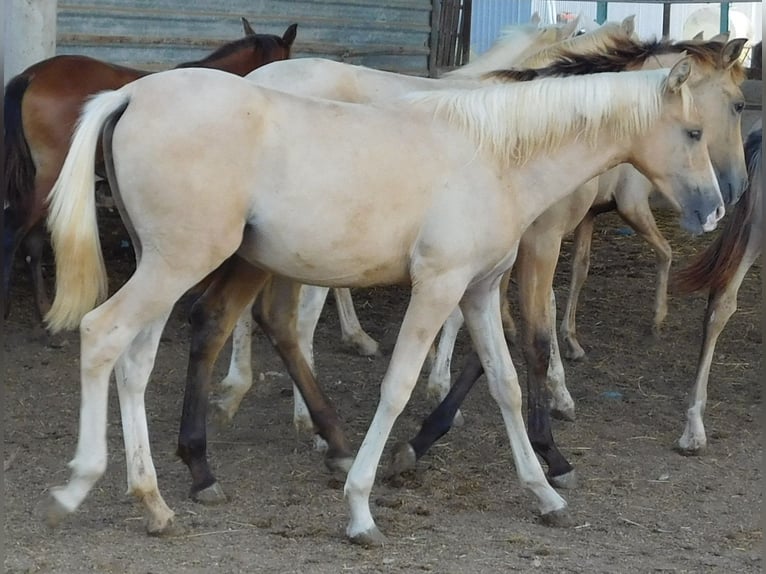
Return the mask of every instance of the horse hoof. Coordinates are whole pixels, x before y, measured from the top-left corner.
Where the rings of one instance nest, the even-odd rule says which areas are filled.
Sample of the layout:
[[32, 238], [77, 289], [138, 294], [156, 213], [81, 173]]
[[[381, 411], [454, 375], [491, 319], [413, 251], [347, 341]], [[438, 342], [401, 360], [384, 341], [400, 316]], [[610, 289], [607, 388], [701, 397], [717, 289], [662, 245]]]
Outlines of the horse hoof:
[[683, 446], [679, 443], [676, 447], [676, 451], [683, 456], [698, 456], [703, 455], [706, 449], [706, 446], [703, 442], [703, 444]]
[[465, 420], [460, 410], [458, 410], [455, 415], [453, 419], [452, 426], [455, 427], [460, 427], [464, 426], [465, 422]]
[[572, 406], [561, 408], [551, 408], [551, 415], [554, 419], [561, 420], [569, 422], [575, 422], [575, 409], [573, 405]]
[[43, 508], [46, 525], [50, 528], [55, 528], [59, 526], [63, 520], [71, 514], [71, 511], [55, 498], [55, 496], [51, 496], [47, 502], [43, 503]]
[[577, 478], [575, 470], [572, 470], [568, 472], [560, 475], [554, 476], [549, 476], [548, 479], [549, 483], [554, 487], [560, 489], [573, 489], [577, 487]]
[[211, 402], [212, 411], [211, 415], [214, 425], [220, 428], [226, 428], [232, 424], [234, 413], [232, 412], [224, 406], [224, 402], [220, 400], [215, 400]]
[[350, 541], [355, 544], [368, 548], [380, 547], [387, 543], [387, 539], [377, 527], [376, 525], [371, 528], [358, 534], [348, 536]]
[[573, 521], [569, 512], [565, 507], [564, 509], [555, 510], [541, 515], [541, 519], [544, 525], [552, 527], [563, 528], [567, 528], [573, 526]]
[[184, 529], [181, 527], [176, 525], [174, 519], [174, 515], [172, 512], [170, 515], [162, 517], [151, 517], [147, 519], [146, 526], [146, 531], [149, 536], [156, 537], [162, 537], [175, 536], [183, 533]]
[[354, 461], [353, 456], [342, 456], [338, 457], [325, 457], [325, 466], [334, 474], [340, 474], [345, 477], [348, 473]]
[[414, 469], [416, 467], [417, 459], [415, 452], [410, 443], [401, 443], [394, 449], [388, 473], [387, 474], [389, 477], [398, 475], [406, 471]]
[[228, 499], [219, 483], [215, 482], [210, 486], [204, 489], [194, 492], [192, 492], [190, 496], [192, 500], [201, 504], [210, 506], [215, 505], [222, 504], [228, 501]]
[[566, 359], [572, 361], [578, 361], [584, 359], [585, 355], [584, 349], [576, 342], [569, 340], [564, 342], [564, 350], [563, 354]]
[[378, 357], [382, 355], [379, 347], [379, 343], [364, 333], [361, 334], [343, 341], [347, 348], [357, 354], [364, 357]]

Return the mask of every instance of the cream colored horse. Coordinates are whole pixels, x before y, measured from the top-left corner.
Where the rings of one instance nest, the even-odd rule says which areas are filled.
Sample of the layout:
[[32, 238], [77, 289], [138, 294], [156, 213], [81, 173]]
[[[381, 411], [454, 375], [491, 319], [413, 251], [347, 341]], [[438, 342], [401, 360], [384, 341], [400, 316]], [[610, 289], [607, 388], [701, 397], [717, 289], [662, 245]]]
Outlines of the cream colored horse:
[[[630, 16], [619, 23], [608, 23], [587, 34], [554, 42], [557, 37], [548, 29], [541, 30], [530, 26], [510, 27], [487, 54], [437, 80], [402, 75], [319, 59], [294, 59], [287, 63], [269, 66], [247, 76], [248, 80], [263, 86], [300, 95], [316, 96], [340, 101], [359, 102], [383, 101], [400, 96], [408, 92], [459, 87], [479, 87], [495, 80], [481, 79], [487, 71], [515, 66], [528, 67], [550, 63], [566, 50], [584, 54], [608, 52], [621, 42], [634, 36], [634, 18]], [[214, 402], [217, 418], [225, 423], [232, 419], [253, 382], [251, 351], [252, 319], [246, 310], [235, 327], [228, 373], [222, 382], [220, 395]], [[307, 360], [313, 364], [312, 344], [314, 331], [328, 291], [322, 287], [304, 286], [301, 291], [298, 332], [300, 345]], [[376, 354], [378, 344], [362, 330], [348, 289], [334, 289], [343, 340], [351, 342], [365, 354]], [[428, 394], [442, 399], [449, 390], [449, 362], [457, 327], [454, 322], [449, 322], [440, 339], [440, 347], [428, 386]], [[294, 424], [299, 431], [311, 431], [314, 426], [308, 409], [299, 392], [294, 388]], [[504, 296], [501, 303], [506, 331], [512, 325], [507, 300]], [[574, 30], [566, 28], [567, 35]]]
[[[566, 515], [566, 503], [548, 483], [528, 439], [521, 412], [521, 391], [502, 331], [498, 286], [502, 274], [512, 265], [522, 232], [544, 211], [595, 174], [629, 160], [678, 203], [698, 231], [713, 229], [723, 214], [723, 203], [710, 161], [700, 117], [685, 83], [691, 72], [690, 60], [681, 60], [673, 69], [552, 79], [465, 90], [431, 91], [385, 106], [339, 103], [271, 91], [225, 73], [197, 69], [165, 71], [95, 97], [85, 108], [60, 177], [52, 191], [49, 221], [57, 263], [57, 291], [47, 322], [52, 330], [79, 327], [81, 339], [81, 401], [79, 438], [69, 483], [53, 490], [48, 520], [53, 524], [77, 508], [107, 467], [106, 422], [109, 375], [116, 370], [126, 452], [128, 488], [146, 507], [148, 532], [161, 533], [172, 524], [173, 514], [160, 495], [150, 449], [143, 398], [162, 330], [174, 304], [185, 292], [235, 255], [240, 275], [227, 274], [218, 279], [255, 294], [272, 272], [302, 283], [358, 287], [410, 282], [411, 297], [381, 389], [379, 406], [347, 477], [345, 491], [350, 509], [349, 539], [366, 545], [383, 542], [370, 511], [369, 497], [381, 453], [393, 424], [407, 402], [432, 341], [449, 314], [459, 302], [505, 423], [520, 482], [534, 494], [543, 518], [554, 522]], [[137, 271], [106, 303], [106, 276], [96, 224], [93, 165], [97, 145], [105, 128], [104, 147], [112, 189], [137, 249]], [[219, 315], [196, 318], [194, 324], [216, 340], [213, 347], [193, 346], [196, 358], [212, 362], [247, 300], [242, 292], [235, 303], [220, 299]], [[210, 371], [201, 368], [198, 375], [209, 379]]]

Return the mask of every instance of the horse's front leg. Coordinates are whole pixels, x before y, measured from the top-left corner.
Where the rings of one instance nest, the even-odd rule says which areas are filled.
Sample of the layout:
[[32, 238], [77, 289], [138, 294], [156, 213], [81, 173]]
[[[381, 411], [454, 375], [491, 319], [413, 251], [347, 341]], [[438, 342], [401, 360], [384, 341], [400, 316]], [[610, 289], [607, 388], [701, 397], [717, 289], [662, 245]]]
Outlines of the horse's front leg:
[[313, 372], [313, 356], [309, 347], [309, 357], [305, 356], [306, 346], [300, 344], [297, 329], [299, 303], [302, 286], [294, 281], [275, 276], [254, 307], [254, 317], [269, 338], [280, 356], [306, 404], [317, 432], [328, 444], [324, 462], [331, 471], [345, 474], [351, 465], [353, 458], [352, 450], [342, 430], [341, 422], [334, 408], [319, 386]]
[[[429, 374], [426, 392], [430, 398], [434, 398], [441, 402], [446, 398], [450, 390], [451, 376], [451, 362], [457, 337], [463, 322], [462, 312], [457, 306], [450, 315], [441, 330], [435, 358]], [[463, 425], [464, 420], [461, 412], [457, 409], [454, 413], [454, 425]]]
[[566, 502], [551, 486], [546, 479], [526, 431], [521, 411], [522, 397], [517, 377], [503, 333], [496, 282], [484, 281], [467, 291], [461, 302], [461, 307], [476, 350], [483, 364], [489, 383], [490, 393], [500, 407], [510, 441], [515, 464], [521, 484], [536, 496], [543, 519], [546, 523], [554, 525], [567, 525], [569, 521]]
[[407, 404], [433, 341], [441, 326], [455, 307], [467, 284], [464, 274], [454, 272], [436, 277], [414, 281], [410, 301], [402, 323], [387, 371], [381, 385], [380, 400], [375, 414], [347, 478], [344, 491], [350, 508], [350, 521], [345, 532], [351, 541], [364, 545], [380, 545], [386, 540], [377, 527], [370, 511], [369, 498], [382, 452], [395, 420]]
[[191, 312], [191, 341], [185, 393], [178, 442], [177, 453], [189, 468], [192, 476], [191, 498], [202, 503], [216, 503], [225, 501], [226, 497], [209, 467], [207, 456], [206, 421], [212, 372], [215, 361], [242, 311], [255, 296], [269, 278], [269, 274], [252, 266], [235, 256], [225, 262], [217, 271], [208, 287], [195, 303]]
[[572, 265], [568, 297], [564, 314], [560, 327], [560, 332], [564, 349], [563, 355], [570, 360], [579, 360], [585, 358], [585, 352], [578, 340], [576, 324], [576, 315], [579, 298], [589, 270], [592, 238], [595, 222], [595, 215], [589, 212], [576, 227], [573, 234]]
[[[550, 238], [536, 235], [530, 240], [521, 242], [515, 267], [519, 289], [519, 308], [522, 319], [523, 349], [527, 366], [528, 435], [535, 452], [544, 459], [549, 468], [548, 477], [555, 486], [568, 487], [574, 484], [574, 472], [572, 466], [558, 450], [553, 437], [551, 423], [551, 410], [563, 408], [570, 419], [574, 417], [574, 406], [571, 397], [565, 391], [564, 404], [555, 406], [548, 379], [554, 327], [554, 316], [551, 307], [553, 278], [560, 248], [560, 236]], [[559, 387], [567, 388], [559, 380]]]

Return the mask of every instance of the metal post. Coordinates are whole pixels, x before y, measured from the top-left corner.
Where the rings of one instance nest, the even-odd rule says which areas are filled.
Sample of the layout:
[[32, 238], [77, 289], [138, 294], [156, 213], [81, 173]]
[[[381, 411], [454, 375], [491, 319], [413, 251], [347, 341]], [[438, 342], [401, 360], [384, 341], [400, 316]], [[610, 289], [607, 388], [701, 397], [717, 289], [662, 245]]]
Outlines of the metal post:
[[670, 2], [665, 2], [663, 5], [662, 35], [663, 39], [668, 39], [670, 36], [670, 26], [671, 6]]
[[596, 20], [598, 24], [603, 24], [607, 18], [607, 14], [608, 2], [604, 1], [598, 1], [597, 4]]
[[4, 7], [4, 44], [5, 52], [4, 85], [16, 75], [31, 65], [39, 61], [55, 55], [56, 41], [56, 28], [57, 0], [7, 0]]
[[720, 24], [719, 28], [720, 33], [724, 33], [729, 31], [729, 14], [730, 2], [721, 2], [720, 7]]

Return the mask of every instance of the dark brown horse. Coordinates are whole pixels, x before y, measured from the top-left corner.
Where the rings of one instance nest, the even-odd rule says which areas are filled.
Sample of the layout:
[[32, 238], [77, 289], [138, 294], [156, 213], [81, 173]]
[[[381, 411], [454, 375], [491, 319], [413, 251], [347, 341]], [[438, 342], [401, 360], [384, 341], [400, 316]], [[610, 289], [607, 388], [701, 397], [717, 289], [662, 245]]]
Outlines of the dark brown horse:
[[[4, 213], [5, 223], [3, 285], [6, 317], [9, 310], [10, 275], [16, 251], [21, 247], [31, 273], [37, 310], [41, 318], [51, 306], [43, 280], [41, 261], [46, 238], [44, 220], [47, 211], [46, 198], [60, 172], [81, 107], [88, 97], [104, 90], [114, 90], [151, 72], [115, 65], [84, 56], [62, 55], [42, 61], [28, 68], [9, 82], [5, 91], [4, 121], [5, 168], [3, 183], [5, 200]], [[297, 24], [290, 25], [283, 35], [256, 34], [247, 20], [242, 18], [245, 37], [224, 45], [203, 60], [181, 64], [177, 67], [201, 67], [218, 69], [242, 76], [267, 63], [288, 58], [296, 35]]]

